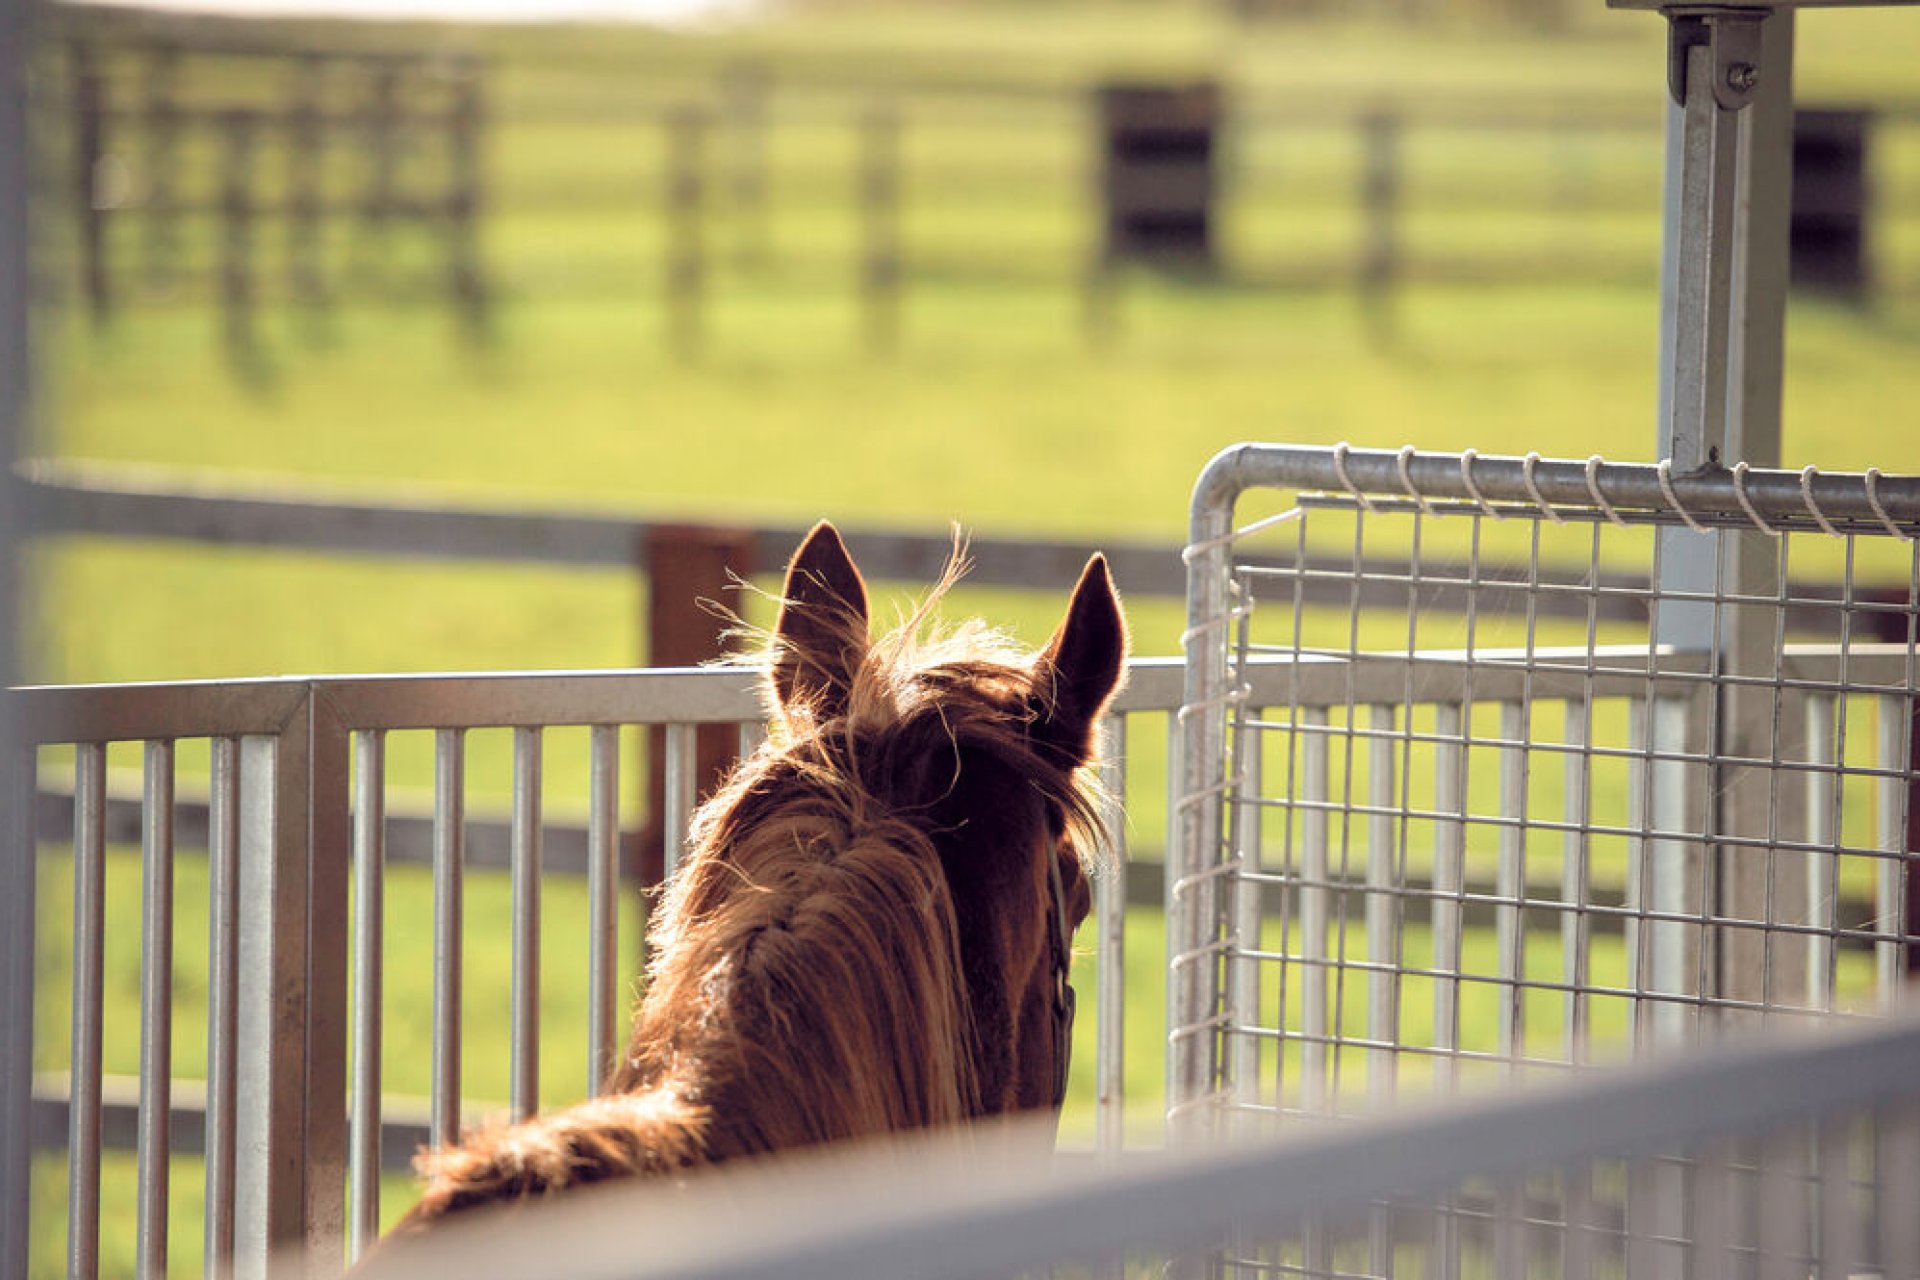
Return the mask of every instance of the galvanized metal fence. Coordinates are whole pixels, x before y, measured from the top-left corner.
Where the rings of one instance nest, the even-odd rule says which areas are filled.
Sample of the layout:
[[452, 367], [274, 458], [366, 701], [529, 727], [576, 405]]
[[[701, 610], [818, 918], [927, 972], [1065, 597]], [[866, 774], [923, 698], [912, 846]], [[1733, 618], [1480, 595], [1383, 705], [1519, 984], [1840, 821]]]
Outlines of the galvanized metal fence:
[[[1661, 466], [1247, 445], [1218, 456], [1198, 485], [1193, 513], [1187, 683], [1169, 893], [1169, 1090], [1176, 1135], [1260, 1127], [1285, 1114], [1346, 1112], [1406, 1091], [1450, 1091], [1465, 1078], [1510, 1079], [1708, 1039], [1724, 1028], [1890, 1010], [1920, 959], [1912, 770], [1920, 593], [1920, 478], [1712, 469], [1681, 476]], [[1319, 611], [1304, 603], [1308, 580], [1332, 573], [1349, 583], [1355, 608]], [[1867, 565], [1901, 565], [1909, 588], [1897, 597], [1855, 589]], [[1838, 587], [1812, 596], [1788, 588], [1790, 568], [1826, 562]], [[1439, 589], [1469, 593], [1460, 619], [1435, 617], [1421, 607]], [[1625, 587], [1604, 572], [1617, 559], [1653, 564], [1652, 580]], [[1386, 590], [1404, 602], [1391, 621], [1358, 609], [1361, 595]], [[1542, 601], [1583, 600], [1585, 623], [1544, 620]], [[1308, 548], [1350, 547], [1346, 572], [1309, 564]], [[1602, 622], [1608, 602], [1644, 609], [1642, 623]], [[1569, 580], [1541, 568], [1571, 558], [1587, 567]], [[1368, 561], [1384, 545], [1398, 560]]]
[[[70, 775], [73, 922], [66, 1068], [38, 1078], [35, 1118], [66, 1151], [66, 1271], [88, 1277], [101, 1270], [103, 1132], [116, 1094], [103, 1069], [103, 988], [111, 980], [106, 909], [108, 749], [136, 743], [142, 752], [139, 1081], [131, 1102], [136, 1154], [135, 1270], [158, 1275], [167, 1269], [170, 1171], [176, 1144], [203, 1153], [207, 1273], [259, 1273], [275, 1248], [302, 1248], [324, 1269], [354, 1258], [378, 1233], [383, 1131], [392, 1142], [383, 1078], [386, 843], [389, 734], [432, 733], [433, 794], [431, 1094], [426, 1138], [451, 1138], [474, 1106], [463, 1094], [463, 1054], [506, 1053], [512, 1114], [531, 1113], [540, 1094], [540, 928], [545, 794], [543, 738], [556, 726], [584, 726], [589, 737], [584, 772], [573, 784], [586, 812], [587, 1062], [583, 1093], [597, 1088], [624, 1034], [620, 997], [631, 981], [616, 944], [621, 831], [634, 829], [618, 804], [622, 726], [665, 726], [667, 849], [680, 847], [695, 798], [694, 733], [701, 724], [737, 724], [745, 748], [763, 733], [755, 676], [735, 669], [560, 674], [338, 678], [26, 689], [17, 694], [34, 758], [23, 777]], [[511, 733], [511, 903], [508, 1044], [478, 1043], [462, 1028], [467, 734], [484, 729]], [[204, 750], [209, 771], [206, 1077], [178, 1064], [174, 967], [179, 756]], [[1096, 885], [1095, 928], [1103, 961], [1091, 1006], [1097, 1025], [1098, 1142], [1111, 1151], [1123, 1141], [1123, 882], [1109, 876]], [[1138, 662], [1107, 730], [1120, 753], [1133, 714], [1168, 720], [1180, 692], [1177, 662]], [[204, 1134], [185, 1136], [175, 1093], [204, 1096]], [[36, 944], [30, 930], [0, 943], [30, 957]], [[39, 1045], [34, 1059], [44, 1072], [62, 1059], [56, 1046]], [[1107, 780], [1116, 806], [1124, 803], [1125, 776], [1116, 768]], [[21, 821], [8, 838], [31, 843], [31, 825]]]

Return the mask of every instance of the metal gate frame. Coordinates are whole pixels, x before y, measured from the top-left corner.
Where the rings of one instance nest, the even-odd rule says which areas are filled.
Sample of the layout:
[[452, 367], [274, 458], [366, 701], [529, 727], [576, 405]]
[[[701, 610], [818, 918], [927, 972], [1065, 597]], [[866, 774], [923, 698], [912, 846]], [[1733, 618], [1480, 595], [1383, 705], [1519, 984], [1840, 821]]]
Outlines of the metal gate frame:
[[[1722, 571], [1726, 545], [1772, 533], [1912, 540], [1920, 530], [1920, 477], [1713, 469], [1675, 476], [1669, 466], [1351, 449], [1244, 445], [1217, 455], [1197, 486], [1191, 530], [1187, 664], [1168, 875], [1169, 1122], [1176, 1141], [1211, 1135], [1236, 1086], [1229, 1040], [1247, 1021], [1247, 995], [1234, 989], [1241, 958], [1260, 947], [1242, 880], [1246, 852], [1233, 829], [1235, 811], [1260, 785], [1258, 765], [1236, 759], [1238, 710], [1285, 701], [1311, 682], [1346, 681], [1350, 740], [1399, 741], [1411, 728], [1388, 731], [1358, 725], [1359, 704], [1393, 703], [1400, 695], [1397, 678], [1368, 686], [1387, 691], [1356, 697], [1353, 674], [1369, 660], [1364, 653], [1296, 653], [1261, 664], [1240, 660], [1252, 597], [1236, 577], [1234, 550], [1274, 521], [1234, 528], [1235, 503], [1254, 489], [1323, 490], [1299, 502], [1385, 518], [1585, 522], [1596, 530], [1625, 523], [1690, 538], [1713, 572]], [[1713, 739], [1686, 739], [1686, 726], [1646, 719], [1635, 747], [1659, 786], [1704, 789], [1724, 802], [1692, 828], [1649, 803], [1638, 832], [1657, 866], [1681, 846], [1763, 848], [1782, 837], [1748, 812], [1734, 775], [1784, 767], [1766, 701], [1796, 677], [1765, 666], [1787, 660], [1742, 612], [1773, 608], [1783, 638], [1786, 587], [1710, 577], [1705, 585], [1662, 583], [1656, 563], [1653, 584], [1636, 589], [1653, 610], [1649, 648], [1606, 659], [1593, 646], [1561, 658], [1529, 651], [1503, 664], [1526, 687], [1559, 671], [1588, 683], [1642, 671], [1649, 704], [1675, 680], [1711, 700], [1707, 721], [1722, 726]], [[1904, 601], [1855, 601], [1850, 584], [1829, 604], [1842, 616], [1840, 657], [1829, 663], [1819, 688], [1848, 694], [1855, 682], [1901, 708], [1899, 724], [1914, 716], [1916, 627], [1920, 625], [1920, 558]], [[1669, 961], [1665, 975], [1642, 979], [1635, 998], [1772, 1012], [1792, 1003], [1773, 990], [1691, 989]], [[1770, 904], [1743, 918], [1661, 902], [1651, 885], [1638, 913], [1656, 951], [1680, 923], [1698, 918], [1700, 929], [1762, 923], [1769, 939], [1777, 923]], [[1882, 922], [1875, 944], [1884, 967], [1904, 947], [1908, 965], [1920, 949], [1909, 898], [1920, 881], [1908, 853], [1897, 885], [1900, 918]], [[1869, 607], [1884, 611], [1905, 640], [1869, 660], [1847, 619]], [[1483, 655], [1381, 654], [1391, 671], [1413, 672], [1471, 671]], [[1899, 734], [1875, 775], [1885, 784], [1912, 772], [1910, 744]], [[1525, 735], [1505, 730], [1490, 737], [1460, 739], [1524, 757]], [[1536, 535], [1534, 564], [1499, 586], [1530, 593], [1542, 590]], [[1692, 615], [1693, 645], [1663, 640], [1668, 614]], [[1422, 579], [1418, 552], [1392, 581], [1412, 601]], [[1549, 584], [1601, 597], [1597, 553], [1580, 582]], [[1531, 903], [1521, 885], [1489, 897], [1514, 915]], [[1371, 904], [1388, 900], [1394, 890], [1372, 879], [1349, 886]], [[1298, 561], [1260, 570], [1296, 579], [1325, 572]], [[1341, 889], [1324, 870], [1294, 876], [1299, 887]], [[1910, 798], [1893, 825], [1904, 840], [1914, 809]], [[1399, 1041], [1391, 1020], [1368, 1043]], [[1312, 893], [1300, 893], [1302, 921], [1316, 909]], [[1555, 830], [1583, 827], [1578, 810]], [[1516, 973], [1504, 973], [1513, 991], [1527, 984]], [[1368, 815], [1394, 808], [1384, 799]], [[1743, 740], [1743, 725], [1763, 736]]]

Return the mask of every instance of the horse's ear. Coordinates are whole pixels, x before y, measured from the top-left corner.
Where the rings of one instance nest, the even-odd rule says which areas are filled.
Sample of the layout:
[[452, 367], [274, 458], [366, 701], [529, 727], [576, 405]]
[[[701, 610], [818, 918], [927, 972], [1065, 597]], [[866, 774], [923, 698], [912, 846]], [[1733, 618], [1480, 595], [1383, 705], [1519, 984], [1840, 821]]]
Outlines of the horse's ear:
[[1036, 663], [1034, 740], [1057, 753], [1069, 769], [1089, 762], [1095, 754], [1094, 727], [1122, 682], [1128, 645], [1126, 625], [1104, 556], [1096, 554], [1087, 564], [1074, 591], [1064, 619]]
[[827, 718], [844, 710], [855, 673], [869, 646], [868, 600], [864, 582], [833, 525], [823, 520], [811, 530], [795, 553], [787, 571], [781, 607], [775, 629], [774, 689], [782, 708], [806, 705]]

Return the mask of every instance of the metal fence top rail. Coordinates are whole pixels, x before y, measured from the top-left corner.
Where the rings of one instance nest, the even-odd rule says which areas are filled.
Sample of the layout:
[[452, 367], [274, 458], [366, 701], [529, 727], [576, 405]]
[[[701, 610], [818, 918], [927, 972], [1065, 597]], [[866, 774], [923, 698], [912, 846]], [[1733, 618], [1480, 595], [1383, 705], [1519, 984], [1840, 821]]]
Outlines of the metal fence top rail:
[[[1193, 493], [1196, 544], [1220, 535], [1200, 528], [1200, 512], [1227, 509], [1242, 491], [1256, 486], [1346, 493], [1365, 506], [1377, 498], [1405, 500], [1424, 506], [1436, 500], [1467, 503], [1491, 513], [1492, 504], [1525, 505], [1552, 516], [1575, 511], [1612, 515], [1616, 507], [1694, 520], [1708, 517], [1773, 532], [1802, 523], [1836, 533], [1841, 522], [1865, 525], [1909, 540], [1920, 534], [1920, 475], [1779, 470], [1715, 464], [1678, 474], [1666, 464], [1610, 463], [1596, 455], [1584, 462], [1466, 453], [1421, 453], [1408, 446], [1399, 451], [1244, 443], [1218, 453], [1204, 469]], [[1190, 558], [1205, 549], [1198, 544], [1187, 552]]]
[[[247, 679], [21, 687], [13, 691], [27, 740], [46, 744], [275, 734], [310, 700], [324, 700], [340, 723], [352, 731], [658, 723], [727, 724], [764, 718], [759, 668], [715, 666], [700, 668], [272, 677]], [[1182, 662], [1179, 658], [1149, 658], [1130, 661], [1128, 683], [1112, 705], [1115, 712], [1172, 710], [1179, 703]]]
[[[976, 1147], [935, 1136], [876, 1149], [828, 1151], [702, 1177], [679, 1191], [619, 1187], [476, 1222], [417, 1248], [376, 1255], [367, 1275], [545, 1274], [572, 1277], [780, 1277], [784, 1280], [839, 1280], [844, 1276], [973, 1277], [1140, 1248], [1206, 1247], [1236, 1224], [1286, 1225], [1315, 1213], [1444, 1190], [1465, 1176], [1501, 1178], [1596, 1159], [1634, 1159], [1671, 1154], [1694, 1144], [1887, 1104], [1912, 1093], [1912, 1063], [1920, 1058], [1920, 1024], [1910, 1019], [1739, 1043], [1581, 1079], [1301, 1131], [1285, 1140], [1052, 1172], [1032, 1157], [991, 1158]], [[737, 1229], [749, 1204], [755, 1230]]]

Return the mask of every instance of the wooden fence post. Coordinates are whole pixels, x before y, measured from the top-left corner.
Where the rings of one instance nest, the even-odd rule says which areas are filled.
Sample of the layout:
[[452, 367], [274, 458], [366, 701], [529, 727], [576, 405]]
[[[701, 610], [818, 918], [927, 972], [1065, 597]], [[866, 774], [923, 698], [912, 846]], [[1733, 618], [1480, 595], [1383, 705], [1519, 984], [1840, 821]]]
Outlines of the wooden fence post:
[[256, 326], [253, 251], [253, 208], [251, 174], [258, 113], [248, 110], [232, 110], [220, 116], [224, 141], [221, 210], [222, 300], [225, 338], [229, 357], [238, 375], [254, 381], [264, 372]]
[[[722, 655], [725, 625], [703, 601], [726, 602], [732, 582], [746, 579], [752, 571], [753, 536], [751, 531], [694, 526], [664, 525], [651, 527], [640, 550], [648, 587], [646, 666], [693, 666]], [[647, 786], [648, 820], [640, 837], [636, 869], [642, 886], [659, 884], [664, 869], [663, 808], [665, 793], [665, 729], [651, 728]], [[697, 733], [695, 778], [703, 797], [723, 775], [737, 757], [738, 737], [733, 725], [703, 726]]]
[[1389, 337], [1392, 326], [1392, 295], [1400, 270], [1396, 223], [1399, 200], [1399, 175], [1402, 123], [1398, 115], [1383, 111], [1364, 116], [1360, 124], [1364, 148], [1362, 197], [1365, 237], [1359, 274], [1360, 294], [1368, 323], [1378, 341]]
[[100, 173], [105, 153], [104, 88], [90, 44], [78, 39], [69, 45], [72, 77], [74, 145], [74, 200], [78, 225], [81, 283], [92, 322], [100, 327], [110, 320], [113, 309], [109, 271], [105, 258], [105, 211], [99, 188]]
[[487, 299], [478, 246], [478, 216], [482, 197], [478, 138], [482, 115], [478, 69], [471, 63], [462, 65], [456, 77], [448, 120], [449, 186], [446, 199], [450, 289], [468, 342], [478, 345], [488, 333]]
[[901, 309], [900, 188], [900, 119], [897, 104], [889, 100], [871, 103], [861, 122], [862, 160], [860, 185], [864, 251], [861, 283], [869, 351], [888, 355], [898, 347]]
[[397, 147], [399, 100], [399, 73], [392, 59], [383, 58], [370, 61], [372, 76], [369, 96], [363, 111], [364, 150], [368, 165], [362, 210], [366, 250], [382, 268], [389, 257], [391, 220], [395, 210], [398, 160]]
[[768, 98], [769, 73], [763, 63], [740, 61], [729, 65], [723, 74], [722, 92], [730, 142], [730, 170], [729, 193], [738, 235], [735, 252], [738, 266], [745, 271], [766, 266], [770, 256], [767, 162]]
[[[323, 98], [326, 63], [322, 54], [301, 54], [292, 81], [287, 133], [289, 153], [287, 251], [288, 278], [292, 297], [313, 322], [328, 301], [324, 278], [321, 225], [324, 152]], [[318, 333], [317, 325], [310, 325], [310, 332]]]
[[705, 276], [702, 218], [705, 204], [703, 157], [706, 118], [697, 107], [683, 106], [668, 112], [668, 168], [666, 185], [667, 219], [665, 285], [669, 346], [683, 359], [696, 357], [702, 344], [701, 316]]
[[170, 289], [178, 280], [179, 226], [178, 192], [175, 183], [181, 115], [177, 97], [178, 50], [168, 46], [158, 46], [151, 50], [146, 73], [146, 163], [145, 220], [146, 276], [151, 287]]

